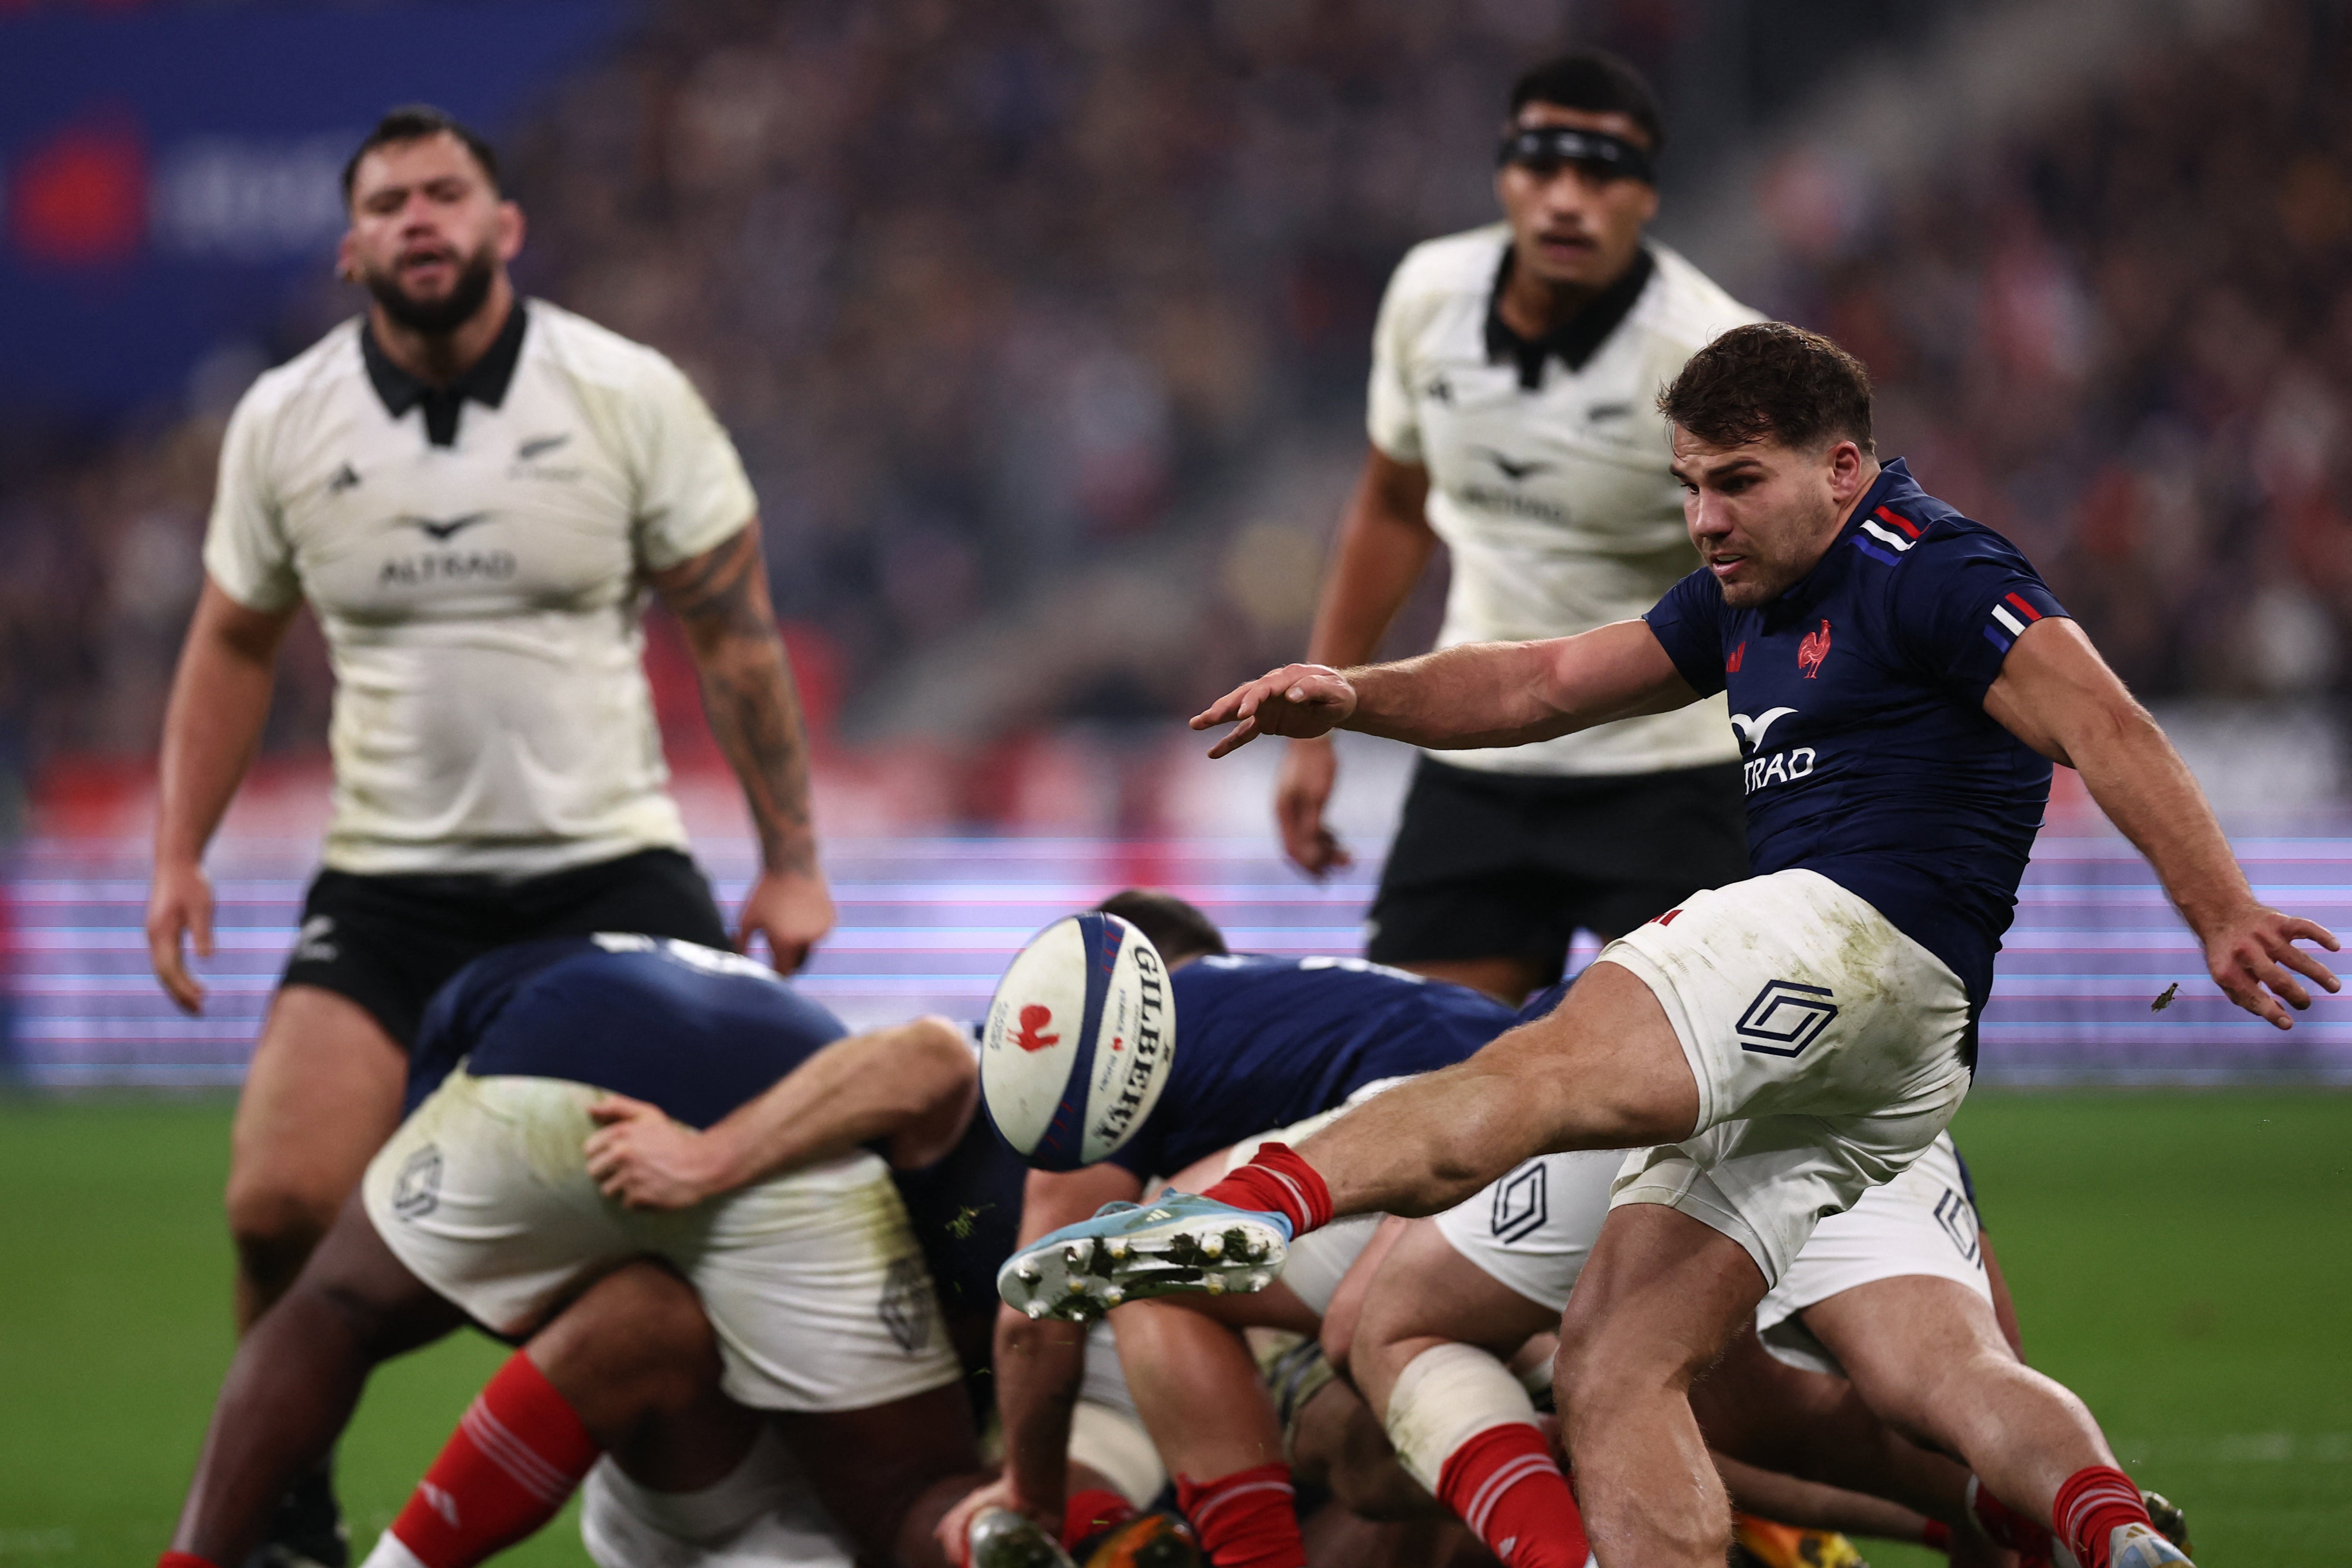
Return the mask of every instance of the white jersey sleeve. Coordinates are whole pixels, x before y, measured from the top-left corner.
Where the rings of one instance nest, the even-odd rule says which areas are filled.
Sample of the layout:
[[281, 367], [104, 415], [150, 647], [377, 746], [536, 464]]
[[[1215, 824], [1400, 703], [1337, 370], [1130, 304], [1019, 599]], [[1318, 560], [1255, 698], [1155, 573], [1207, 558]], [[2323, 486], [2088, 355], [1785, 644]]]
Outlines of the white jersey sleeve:
[[649, 367], [634, 390], [633, 426], [636, 489], [633, 532], [635, 555], [647, 569], [659, 571], [702, 553], [739, 532], [753, 518], [757, 502], [734, 444], [687, 375], [666, 357], [648, 350]]
[[228, 423], [219, 463], [215, 494], [202, 552], [205, 572], [229, 597], [249, 609], [270, 614], [289, 608], [300, 599], [301, 585], [268, 457], [270, 419], [268, 405], [276, 402], [274, 386], [267, 377], [241, 398]]
[[1367, 411], [1368, 434], [1372, 446], [1398, 463], [1419, 466], [1425, 462], [1414, 397], [1411, 353], [1415, 331], [1419, 290], [1408, 277], [1415, 256], [1411, 252], [1392, 274], [1385, 290], [1374, 331]]

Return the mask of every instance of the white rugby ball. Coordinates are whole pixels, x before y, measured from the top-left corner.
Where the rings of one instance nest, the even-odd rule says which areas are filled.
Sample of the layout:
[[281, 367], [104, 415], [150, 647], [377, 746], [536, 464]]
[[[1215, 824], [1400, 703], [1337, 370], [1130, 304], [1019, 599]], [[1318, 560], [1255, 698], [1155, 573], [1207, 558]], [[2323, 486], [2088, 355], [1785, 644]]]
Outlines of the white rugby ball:
[[983, 1029], [981, 1068], [983, 1102], [994, 1125], [1010, 1146], [1035, 1168], [1063, 1172], [1100, 1162], [1120, 1148], [1149, 1116], [1165, 1084], [1176, 1047], [1174, 1005], [1166, 966], [1153, 944], [1135, 926], [1117, 916], [1090, 911], [1061, 920], [1039, 933], [1015, 958], [995, 992]]

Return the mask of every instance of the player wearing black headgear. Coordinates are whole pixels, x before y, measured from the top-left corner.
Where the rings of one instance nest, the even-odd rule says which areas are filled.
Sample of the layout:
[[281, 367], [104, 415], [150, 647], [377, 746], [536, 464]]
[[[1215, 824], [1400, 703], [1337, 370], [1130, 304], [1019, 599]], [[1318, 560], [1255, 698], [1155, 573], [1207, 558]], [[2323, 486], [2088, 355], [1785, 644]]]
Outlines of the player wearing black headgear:
[[[1307, 658], [1341, 667], [1370, 659], [1441, 540], [1451, 552], [1453, 574], [1441, 645], [1559, 637], [1639, 614], [1697, 561], [1684, 533], [1664, 425], [1652, 400], [1696, 349], [1755, 315], [1644, 232], [1658, 206], [1654, 166], [1665, 135], [1654, 97], [1637, 71], [1610, 55], [1587, 50], [1538, 65], [1512, 87], [1495, 184], [1506, 221], [1419, 245], [1391, 279], [1375, 335], [1366, 463], [1323, 592]], [[1630, 720], [1537, 746], [1423, 757], [1370, 921], [1369, 956], [1518, 1001], [1559, 976], [1574, 931], [1616, 936], [1696, 890], [1746, 875], [1737, 748], [1717, 709], [1694, 710]], [[1312, 873], [1346, 863], [1347, 854], [1322, 820], [1336, 769], [1329, 742], [1290, 745], [1276, 799], [1286, 852]]]

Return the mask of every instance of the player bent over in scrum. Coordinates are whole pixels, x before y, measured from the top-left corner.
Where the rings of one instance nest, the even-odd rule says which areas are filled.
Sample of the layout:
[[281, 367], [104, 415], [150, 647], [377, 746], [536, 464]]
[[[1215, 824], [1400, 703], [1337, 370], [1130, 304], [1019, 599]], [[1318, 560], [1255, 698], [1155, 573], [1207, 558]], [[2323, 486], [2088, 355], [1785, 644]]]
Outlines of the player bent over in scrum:
[[[1223, 933], [1196, 908], [1164, 894], [1128, 890], [1100, 906], [1140, 928], [1168, 964], [1179, 1039], [1160, 1097], [1127, 1142], [1104, 1162], [1072, 1172], [1030, 1171], [1024, 1193], [1020, 1233], [1024, 1243], [1108, 1204], [1141, 1198], [1148, 1178], [1179, 1174], [1203, 1159], [1329, 1113], [1401, 1079], [1463, 1060], [1517, 1020], [1517, 1012], [1478, 991], [1350, 959], [1286, 959], [1229, 954]], [[1363, 1218], [1306, 1244], [1282, 1283], [1263, 1296], [1238, 1298], [1218, 1320], [1192, 1307], [1137, 1300], [1110, 1313], [1121, 1363], [1139, 1409], [1177, 1484], [1180, 1503], [1215, 1563], [1294, 1566], [1304, 1557], [1277, 1420], [1240, 1328], [1250, 1323], [1313, 1334], [1332, 1292], [1377, 1224]], [[964, 1510], [1003, 1506], [1051, 1527], [1063, 1515], [1065, 1428], [1077, 1389], [1085, 1336], [1064, 1323], [1036, 1321], [1008, 1306], [1000, 1316], [994, 1367], [1006, 1439], [1004, 1477], [966, 1501]]]
[[[690, 943], [625, 935], [530, 942], [479, 959], [436, 997], [420, 1036], [417, 1089], [446, 1072], [387, 1144], [289, 1294], [247, 1335], [232, 1364], [167, 1566], [240, 1563], [289, 1478], [323, 1455], [347, 1420], [371, 1366], [471, 1319], [502, 1336], [529, 1335], [576, 1293], [594, 1323], [651, 1311], [643, 1348], [621, 1335], [548, 1329], [495, 1378], [371, 1560], [379, 1568], [452, 1568], [479, 1561], [551, 1518], [604, 1446], [648, 1443], [666, 1457], [646, 1485], [688, 1491], [728, 1472], [751, 1434], [718, 1414], [693, 1355], [676, 1356], [677, 1313], [709, 1314], [726, 1396], [771, 1416], [826, 1503], [876, 1563], [937, 1563], [929, 1526], [980, 1473], [970, 1414], [905, 1212], [872, 1142], [909, 1164], [933, 1160], [970, 1113], [977, 1084], [970, 1050], [953, 1026], [933, 1018], [847, 1038], [838, 1022], [761, 964]], [[584, 1152], [600, 1089], [620, 1089], [686, 1123], [704, 1126], [756, 1098], [777, 1129], [740, 1192], [675, 1213], [635, 1212], [601, 1194]], [[665, 1262], [686, 1284], [641, 1264], [646, 1257]]]
[[[1904, 466], [1872, 455], [1867, 374], [1829, 340], [1780, 324], [1734, 328], [1693, 357], [1664, 396], [1690, 531], [1706, 563], [1641, 619], [1547, 643], [1478, 645], [1349, 673], [1294, 665], [1228, 694], [1193, 722], [1241, 721], [1214, 755], [1261, 733], [1320, 734], [1341, 726], [1437, 747], [1514, 744], [1726, 690], [1746, 744], [1753, 879], [1702, 894], [1609, 946], [1558, 1011], [1495, 1042], [1470, 1062], [1379, 1097], [1296, 1150], [1269, 1149], [1204, 1199], [1169, 1200], [1040, 1239], [1040, 1257], [1083, 1240], [1129, 1251], [1104, 1288], [1175, 1236], [1242, 1232], [1269, 1250], [1339, 1215], [1437, 1212], [1540, 1152], [1651, 1145], [1618, 1179], [1611, 1212], [1564, 1321], [1556, 1382], [1582, 1503], [1603, 1564], [1713, 1566], [1728, 1537], [1728, 1513], [1687, 1400], [1688, 1387], [1785, 1275], [1819, 1216], [1843, 1210], [1915, 1162], [1948, 1121], [1969, 1083], [1976, 1019], [2057, 761], [2078, 768], [2093, 797], [2151, 861], [2232, 1001], [2281, 1026], [2336, 976], [2295, 941], [2337, 945], [2326, 929], [2256, 901], [2187, 767], [2013, 547], [1922, 491]], [[2178, 1561], [2105, 1444], [2087, 1436], [2032, 1449], [1965, 1450], [1988, 1486], [2056, 1533], [2088, 1568], [2138, 1568]], [[1974, 1413], [1943, 1428], [1958, 1447], [1974, 1431]]]

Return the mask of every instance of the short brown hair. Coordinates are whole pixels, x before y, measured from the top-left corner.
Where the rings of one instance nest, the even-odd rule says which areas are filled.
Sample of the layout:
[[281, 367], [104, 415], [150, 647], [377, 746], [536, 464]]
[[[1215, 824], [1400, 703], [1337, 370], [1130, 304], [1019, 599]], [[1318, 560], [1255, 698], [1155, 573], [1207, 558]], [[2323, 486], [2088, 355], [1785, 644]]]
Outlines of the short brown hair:
[[1173, 895], [1158, 889], [1129, 889], [1109, 897], [1097, 906], [1099, 910], [1120, 917], [1137, 927], [1158, 949], [1163, 961], [1171, 966], [1192, 956], [1227, 954], [1229, 951], [1223, 933], [1202, 910]]
[[1834, 439], [1852, 439], [1866, 453], [1873, 453], [1871, 384], [1866, 367], [1829, 338], [1786, 323], [1764, 322], [1740, 326], [1726, 332], [1694, 355], [1658, 399], [1658, 408], [1671, 423], [1713, 446], [1729, 447], [1769, 437], [1790, 447], [1809, 448]]

